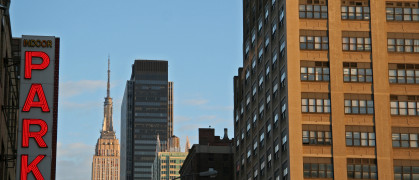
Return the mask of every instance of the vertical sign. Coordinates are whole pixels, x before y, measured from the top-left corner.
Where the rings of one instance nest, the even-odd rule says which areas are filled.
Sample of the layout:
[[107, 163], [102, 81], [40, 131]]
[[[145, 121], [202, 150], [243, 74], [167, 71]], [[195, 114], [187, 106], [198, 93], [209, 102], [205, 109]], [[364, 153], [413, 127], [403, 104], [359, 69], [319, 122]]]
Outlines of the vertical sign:
[[24, 180], [55, 180], [57, 128], [58, 93], [59, 51], [59, 39], [52, 36], [22, 36], [21, 43], [21, 58], [19, 108], [20, 113], [19, 116], [17, 166], [17, 179]]

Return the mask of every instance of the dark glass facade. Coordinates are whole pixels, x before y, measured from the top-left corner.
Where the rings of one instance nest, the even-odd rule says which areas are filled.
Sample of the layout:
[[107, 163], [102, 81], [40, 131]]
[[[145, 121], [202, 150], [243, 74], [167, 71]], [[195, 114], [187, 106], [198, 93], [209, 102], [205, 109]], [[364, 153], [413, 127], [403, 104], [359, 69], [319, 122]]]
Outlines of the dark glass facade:
[[155, 156], [156, 151], [157, 135], [159, 136], [161, 150], [164, 151], [167, 146], [168, 132], [168, 62], [156, 60], [136, 60], [132, 68], [132, 73], [131, 78], [127, 83], [126, 89], [122, 105], [121, 128], [122, 133], [121, 142], [121, 150], [123, 151], [121, 155], [121, 179], [133, 179], [140, 180], [151, 179], [151, 169]]

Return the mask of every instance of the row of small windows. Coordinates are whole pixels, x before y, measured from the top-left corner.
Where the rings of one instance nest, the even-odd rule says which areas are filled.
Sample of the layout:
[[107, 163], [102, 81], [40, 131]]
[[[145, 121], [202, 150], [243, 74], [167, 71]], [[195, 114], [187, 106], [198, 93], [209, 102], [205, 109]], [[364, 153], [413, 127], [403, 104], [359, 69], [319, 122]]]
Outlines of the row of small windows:
[[394, 166], [394, 179], [397, 180], [418, 180], [419, 178], [419, 166]]
[[330, 108], [331, 110], [330, 103], [330, 99], [322, 99], [306, 98], [302, 98], [301, 102], [302, 108], [302, 112], [305, 113], [330, 113]]
[[328, 50], [329, 46], [328, 45], [328, 37], [326, 36], [300, 36], [300, 49], [306, 50], [304, 49], [311, 50]]
[[303, 163], [303, 168], [304, 178], [333, 178], [333, 164], [315, 163]]
[[389, 21], [419, 21], [419, 8], [403, 8], [387, 7], [386, 10], [386, 19]]
[[303, 144], [312, 145], [331, 145], [332, 143], [332, 135], [330, 131], [310, 131], [306, 130], [302, 132], [302, 140]]
[[373, 132], [346, 132], [346, 145], [349, 146], [375, 146], [375, 139], [376, 141], [375, 133]]
[[411, 84], [419, 84], [419, 64], [416, 65], [412, 64], [389, 64], [389, 83]]
[[[402, 2], [387, 2], [386, 13], [386, 17], [387, 21], [419, 21], [419, 8], [415, 7], [402, 7]], [[341, 9], [341, 20], [370, 20], [370, 8], [368, 2], [356, 2], [354, 3], [352, 2], [348, 4], [342, 4]], [[313, 4], [310, 3], [306, 4], [299, 4], [299, 17], [303, 19], [307, 18], [308, 19], [328, 19], [328, 6], [324, 3], [323, 5], [319, 4]], [[409, 2], [405, 4], [415, 4]]]
[[372, 82], [372, 71], [371, 67], [359, 67], [358, 68], [357, 63], [343, 63], [343, 81], [346, 82]]
[[[303, 130], [302, 133], [302, 141], [304, 145], [331, 145], [332, 143], [332, 134], [330, 131], [308, 130]], [[376, 140], [375, 133], [373, 132], [357, 132], [347, 131], [346, 134], [346, 145], [349, 146], [364, 146], [368, 147], [369, 146], [374, 147], [375, 145]], [[415, 142], [417, 143], [417, 133], [416, 136]]]
[[300, 67], [301, 73], [301, 80], [304, 81], [329, 81], [330, 77], [329, 63], [327, 62], [315, 62], [305, 61], [301, 61], [301, 69]]
[[374, 114], [374, 101], [372, 100], [345, 100], [344, 102], [345, 110], [345, 114]]
[[313, 19], [311, 18], [320, 19], [327, 19], [328, 15], [327, 10], [327, 6], [325, 5], [310, 5], [300, 4], [299, 7], [299, 17], [302, 18], [306, 18]]
[[403, 52], [414, 53], [418, 53], [419, 51], [419, 39], [411, 39], [393, 38], [389, 38], [387, 42], [388, 50], [388, 52]]
[[390, 110], [391, 115], [413, 116], [419, 116], [419, 96], [403, 96], [391, 95], [390, 98], [390, 104], [391, 112]]
[[[389, 64], [389, 83], [410, 84], [419, 84], [419, 65], [411, 64]], [[302, 64], [300, 69], [301, 73], [301, 81], [329, 81], [330, 77], [330, 71], [328, 62], [319, 62], [301, 61], [301, 65]], [[373, 75], [371, 65], [370, 63], [343, 63], [343, 67], [344, 82], [373, 82]]]
[[347, 177], [353, 179], [377, 179], [377, 169], [376, 160], [374, 159], [348, 159], [347, 162]]
[[393, 147], [397, 147], [414, 148], [418, 148], [418, 134], [416, 133], [393, 133], [392, 136], [392, 143]]
[[342, 50], [345, 51], [371, 51], [371, 39], [368, 37], [343, 37], [342, 40]]
[[367, 6], [342, 6], [341, 9], [341, 19], [345, 20], [349, 19], [350, 20], [369, 20], [370, 18], [370, 8]]

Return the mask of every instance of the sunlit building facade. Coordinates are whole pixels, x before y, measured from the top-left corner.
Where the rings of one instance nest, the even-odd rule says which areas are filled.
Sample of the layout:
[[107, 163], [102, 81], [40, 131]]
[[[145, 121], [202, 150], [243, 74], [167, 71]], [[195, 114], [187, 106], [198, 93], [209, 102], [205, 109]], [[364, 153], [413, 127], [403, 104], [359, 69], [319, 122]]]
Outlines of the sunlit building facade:
[[235, 179], [276, 179], [419, 179], [418, 135], [419, 131], [419, 16], [418, 1], [400, 0], [394, 1], [340, 0], [243, 0], [243, 66], [234, 79], [235, 95], [234, 125]]
[[179, 171], [185, 159], [188, 154], [187, 152], [159, 152], [153, 165], [153, 180], [171, 180], [180, 176]]

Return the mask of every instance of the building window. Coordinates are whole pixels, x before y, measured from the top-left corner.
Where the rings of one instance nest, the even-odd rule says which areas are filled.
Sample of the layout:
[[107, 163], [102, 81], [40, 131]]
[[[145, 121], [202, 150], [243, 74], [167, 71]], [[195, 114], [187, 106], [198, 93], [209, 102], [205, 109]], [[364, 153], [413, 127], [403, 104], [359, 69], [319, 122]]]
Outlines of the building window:
[[288, 137], [287, 139], [287, 133], [285, 129], [281, 134], [282, 134], [282, 152], [286, 152], [287, 150], [287, 141]]
[[363, 100], [353, 99], [351, 100], [345, 99], [344, 103], [345, 107], [345, 114], [374, 114], [374, 104], [373, 100]]
[[259, 117], [262, 118], [263, 118], [264, 112], [264, 102], [263, 97], [259, 103]]
[[261, 148], [262, 147], [264, 146], [264, 142], [265, 136], [264, 130], [263, 128], [260, 132], [260, 136], [259, 139]]
[[368, 37], [342, 37], [342, 50], [345, 51], [371, 51], [371, 39]]
[[278, 59], [277, 53], [275, 50], [274, 53], [272, 55], [272, 69], [276, 69], [275, 68], [277, 64], [276, 61], [277, 63], [277, 57]]
[[373, 132], [346, 132], [346, 145], [349, 146], [375, 146], [375, 133]]
[[250, 49], [249, 43], [247, 41], [245, 51], [245, 56], [247, 57], [248, 54]]
[[267, 157], [267, 165], [269, 169], [272, 165], [271, 161], [272, 163], [272, 155], [271, 148], [268, 148], [267, 153], [266, 151]]
[[415, 2], [408, 2], [404, 3], [400, 2], [386, 2], [386, 17], [387, 21], [419, 21], [419, 10], [417, 1]]
[[255, 127], [256, 126], [257, 116], [256, 109], [253, 113], [253, 126]]
[[263, 55], [264, 49], [262, 46], [259, 50], [258, 57], [258, 62], [261, 62]]
[[267, 125], [266, 130], [266, 135], [268, 139], [270, 137], [270, 133], [272, 128], [270, 120], [268, 120], [267, 124], [266, 127]]
[[328, 50], [328, 37], [326, 36], [300, 36], [300, 49], [303, 50]]
[[351, 20], [369, 20], [370, 18], [370, 13], [369, 2], [364, 0], [365, 1], [356, 0], [358, 1], [350, 0], [344, 0], [346, 1], [342, 1], [341, 12], [341, 18], [344, 20], [348, 19]]
[[256, 155], [257, 151], [258, 143], [257, 136], [253, 141], [253, 155]]
[[388, 41], [388, 52], [402, 52], [415, 53], [419, 53], [419, 39], [403, 39], [389, 38]]
[[417, 96], [399, 96], [391, 95], [390, 97], [390, 101], [391, 115], [395, 115], [412, 116], [418, 116], [419, 114], [419, 97]]
[[332, 143], [332, 135], [330, 131], [313, 131], [305, 130], [302, 132], [303, 138], [302, 137], [303, 144], [310, 145], [331, 145]]
[[247, 136], [251, 135], [250, 134], [251, 125], [250, 120], [248, 120], [247, 127]]
[[260, 32], [263, 26], [263, 23], [262, 18], [260, 18], [258, 24], [258, 32]]
[[279, 114], [278, 109], [275, 109], [274, 114], [273, 112], [274, 116], [274, 124], [276, 128], [278, 125], [278, 123], [277, 123], [279, 119]]
[[325, 99], [307, 98], [303, 98], [301, 102], [302, 106], [302, 112], [305, 113], [330, 113], [330, 99]]
[[329, 64], [329, 62], [319, 62], [305, 61], [301, 61], [301, 69], [300, 67], [301, 73], [301, 81], [329, 81], [330, 77]]
[[266, 35], [265, 38], [265, 48], [267, 48], [270, 42], [270, 38], [269, 35]]
[[278, 80], [276, 77], [273, 82], [273, 98], [276, 98], [278, 94]]
[[277, 27], [276, 20], [275, 20], [271, 23], [273, 24], [272, 27], [272, 32], [273, 40], [275, 38]]
[[394, 179], [397, 180], [415, 180], [419, 179], [419, 166], [394, 166]]
[[348, 178], [355, 179], [377, 179], [377, 168], [375, 159], [348, 159], [347, 162], [347, 172]]
[[252, 42], [252, 46], [253, 48], [256, 38], [256, 33], [254, 29], [252, 32], [252, 40], [251, 38]]
[[373, 76], [372, 72], [371, 65], [370, 63], [345, 63], [344, 61], [343, 66], [344, 82], [372, 82], [373, 80]]
[[274, 142], [274, 155], [275, 159], [279, 159], [280, 154], [279, 151], [279, 141], [277, 137]]
[[412, 148], [418, 148], [418, 134], [416, 133], [393, 133], [392, 136], [392, 143], [393, 147], [397, 147]]
[[391, 83], [410, 84], [419, 84], [419, 64], [389, 64], [389, 82]]
[[267, 7], [269, 7], [267, 4], [265, 11], [265, 20], [267, 20], [269, 16], [269, 8]]
[[300, 1], [299, 10], [299, 17], [303, 19], [305, 18], [312, 19], [327, 19], [328, 15], [327, 5], [325, 0], [319, 1], [314, 1], [308, 0], [306, 1]]
[[333, 176], [333, 164], [315, 163], [303, 163], [303, 168], [304, 178], [331, 178], [332, 180]]

